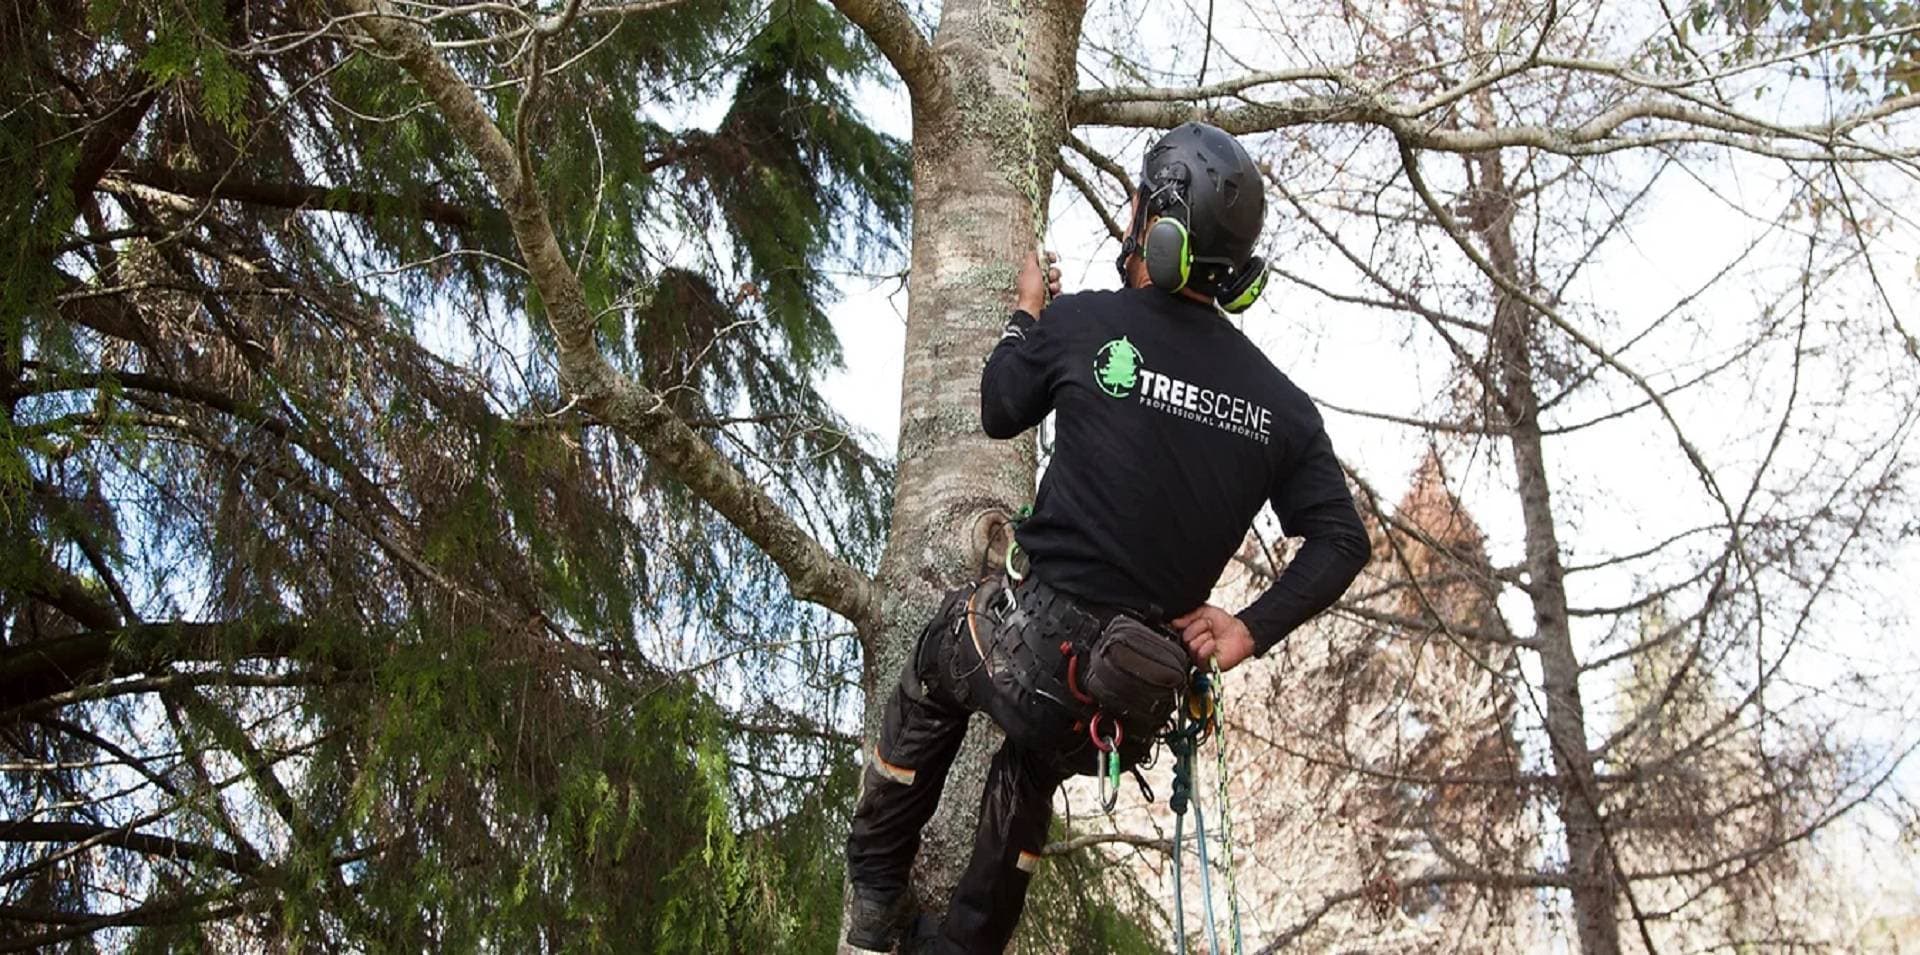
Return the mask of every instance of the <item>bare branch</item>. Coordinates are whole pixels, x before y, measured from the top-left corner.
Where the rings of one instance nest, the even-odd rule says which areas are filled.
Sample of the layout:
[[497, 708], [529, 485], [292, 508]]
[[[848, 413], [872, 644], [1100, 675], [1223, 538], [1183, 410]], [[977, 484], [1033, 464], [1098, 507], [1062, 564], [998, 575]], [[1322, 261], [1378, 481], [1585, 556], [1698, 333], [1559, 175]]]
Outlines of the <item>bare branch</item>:
[[1175, 852], [1171, 839], [1141, 834], [1109, 832], [1103, 833], [1084, 834], [1049, 844], [1042, 848], [1040, 855], [1045, 856], [1064, 855], [1097, 845], [1120, 844], [1152, 849], [1169, 854]]
[[43, 843], [87, 840], [149, 855], [225, 869], [240, 875], [258, 875], [271, 871], [261, 861], [223, 849], [134, 831], [124, 827], [115, 827], [75, 822], [0, 820], [0, 842]]
[[1116, 87], [1081, 91], [1075, 95], [1075, 105], [1098, 105], [1112, 103], [1182, 103], [1233, 96], [1261, 86], [1317, 80], [1346, 84], [1352, 82], [1351, 77], [1343, 71], [1322, 67], [1311, 67], [1261, 72], [1198, 87], [1180, 88]]
[[1124, 169], [1110, 157], [1097, 150], [1069, 131], [1064, 140], [1065, 144], [1080, 154], [1096, 167], [1113, 179], [1120, 188], [1131, 197], [1135, 184]]
[[300, 625], [274, 622], [233, 621], [214, 623], [175, 622], [142, 624], [87, 632], [0, 648], [0, 713], [45, 697], [70, 690], [87, 681], [145, 672], [179, 660], [223, 661], [285, 657], [301, 645], [305, 631]]
[[1100, 218], [1110, 237], [1116, 241], [1121, 241], [1125, 238], [1123, 229], [1108, 211], [1104, 202], [1091, 182], [1062, 157], [1056, 161], [1056, 168], [1076, 189]]
[[[1099, 90], [1077, 93], [1068, 115], [1072, 124], [1164, 128], [1195, 120], [1210, 122], [1236, 135], [1309, 125], [1364, 125], [1382, 128], [1415, 149], [1468, 154], [1522, 147], [1571, 156], [1589, 156], [1674, 143], [1718, 145], [1767, 156], [1807, 162], [1857, 162], [1893, 160], [1912, 167], [1920, 149], [1864, 143], [1850, 138], [1856, 130], [1920, 107], [1920, 93], [1895, 97], [1824, 123], [1789, 126], [1770, 123], [1697, 98], [1667, 94], [1640, 96], [1601, 112], [1574, 126], [1523, 124], [1482, 129], [1446, 128], [1431, 122], [1432, 111], [1451, 102], [1445, 97], [1421, 104], [1407, 104], [1371, 90], [1355, 80], [1343, 80], [1339, 92], [1225, 107], [1205, 104], [1182, 91], [1132, 90], [1130, 98], [1117, 98]], [[1644, 132], [1626, 132], [1625, 128], [1658, 123]], [[1801, 142], [1802, 148], [1788, 148], [1783, 142]]]
[[13, 906], [0, 906], [0, 919], [44, 925], [60, 924], [66, 927], [36, 935], [0, 941], [0, 953], [48, 951], [60, 943], [82, 938], [105, 929], [123, 926], [146, 926], [211, 923], [249, 912], [263, 911], [281, 903], [271, 896], [261, 895], [250, 900], [209, 907], [211, 903], [232, 899], [231, 892], [215, 891], [177, 899], [163, 899], [113, 913], [64, 913]]

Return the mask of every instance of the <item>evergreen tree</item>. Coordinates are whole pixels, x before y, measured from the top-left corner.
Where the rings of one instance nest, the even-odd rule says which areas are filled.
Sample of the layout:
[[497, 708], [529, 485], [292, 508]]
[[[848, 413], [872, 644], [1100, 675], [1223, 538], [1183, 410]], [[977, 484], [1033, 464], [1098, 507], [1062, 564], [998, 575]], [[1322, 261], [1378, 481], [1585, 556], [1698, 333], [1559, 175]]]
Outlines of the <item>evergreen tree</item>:
[[[541, 293], [518, 262], [510, 218], [440, 112], [314, 3], [102, 0], [6, 5], [0, 131], [6, 256], [0, 447], [0, 736], [11, 760], [44, 768], [0, 777], [0, 935], [52, 950], [816, 951], [831, 945], [839, 910], [837, 831], [853, 780], [852, 743], [833, 728], [858, 651], [822, 612], [790, 602], [765, 553], [629, 441], [586, 417], [556, 373]], [[576, 267], [609, 362], [655, 392], [725, 460], [853, 562], [876, 560], [891, 476], [813, 389], [839, 352], [824, 313], [836, 269], [897, 268], [909, 192], [906, 144], [872, 130], [851, 103], [875, 56], [853, 27], [816, 2], [699, 2], [606, 19], [553, 40], [538, 92], [517, 77], [511, 18], [499, 13], [450, 24], [442, 54], [527, 134], [555, 230]]]

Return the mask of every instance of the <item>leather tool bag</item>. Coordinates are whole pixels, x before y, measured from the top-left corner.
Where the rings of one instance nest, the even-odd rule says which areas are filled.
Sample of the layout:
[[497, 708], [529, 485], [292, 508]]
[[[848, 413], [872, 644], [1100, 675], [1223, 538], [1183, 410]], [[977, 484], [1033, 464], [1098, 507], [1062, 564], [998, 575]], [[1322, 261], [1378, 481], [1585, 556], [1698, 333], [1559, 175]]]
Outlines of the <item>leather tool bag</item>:
[[1118, 614], [1107, 625], [1092, 650], [1081, 683], [1103, 712], [1133, 726], [1157, 728], [1167, 720], [1187, 682], [1188, 656], [1186, 649], [1175, 638], [1125, 614]]

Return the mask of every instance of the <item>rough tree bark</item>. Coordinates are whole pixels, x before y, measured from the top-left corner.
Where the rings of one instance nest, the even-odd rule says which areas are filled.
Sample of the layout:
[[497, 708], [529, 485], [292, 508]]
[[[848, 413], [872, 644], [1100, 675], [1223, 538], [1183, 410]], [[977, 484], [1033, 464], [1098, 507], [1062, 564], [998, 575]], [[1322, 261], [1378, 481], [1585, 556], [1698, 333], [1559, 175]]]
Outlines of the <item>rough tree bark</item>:
[[[880, 45], [907, 80], [913, 104], [914, 194], [910, 289], [903, 370], [896, 493], [889, 540], [879, 573], [880, 623], [862, 636], [869, 650], [864, 675], [867, 739], [875, 739], [891, 682], [942, 593], [980, 573], [990, 540], [1003, 537], [1004, 518], [1032, 498], [1036, 449], [1030, 440], [992, 441], [980, 431], [978, 386], [981, 364], [1006, 320], [1019, 257], [1034, 242], [1032, 202], [1024, 187], [1027, 164], [1038, 162], [1039, 201], [1045, 204], [1053, 162], [1062, 141], [1084, 6], [1075, 0], [1024, 3], [1001, 0], [957, 0], [944, 4], [930, 53], [919, 49], [910, 37]], [[927, 829], [914, 880], [923, 908], [938, 913], [967, 860], [987, 758], [998, 736], [984, 719], [977, 723], [952, 772], [940, 809]], [[871, 4], [842, 3], [851, 18], [862, 24], [885, 17]], [[1028, 109], [1036, 142], [1026, 142]], [[1025, 92], [1014, 69], [1026, 69]]]

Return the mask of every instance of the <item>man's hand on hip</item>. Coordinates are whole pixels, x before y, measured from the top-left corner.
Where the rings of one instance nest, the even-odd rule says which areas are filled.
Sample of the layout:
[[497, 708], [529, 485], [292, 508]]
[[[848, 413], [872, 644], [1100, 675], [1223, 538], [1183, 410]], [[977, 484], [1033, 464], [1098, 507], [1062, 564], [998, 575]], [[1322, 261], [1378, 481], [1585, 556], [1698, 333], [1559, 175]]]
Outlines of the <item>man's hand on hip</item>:
[[1179, 629], [1196, 666], [1206, 668], [1215, 657], [1222, 672], [1230, 670], [1253, 655], [1254, 642], [1250, 631], [1238, 617], [1210, 604], [1204, 605], [1170, 622]]

